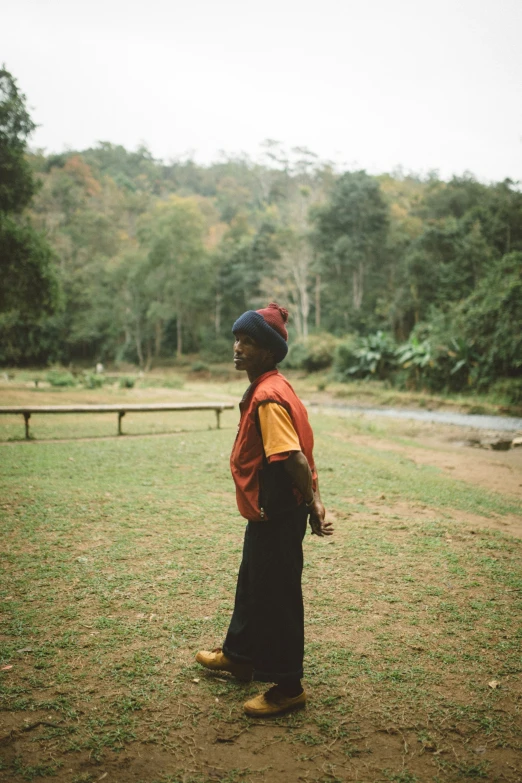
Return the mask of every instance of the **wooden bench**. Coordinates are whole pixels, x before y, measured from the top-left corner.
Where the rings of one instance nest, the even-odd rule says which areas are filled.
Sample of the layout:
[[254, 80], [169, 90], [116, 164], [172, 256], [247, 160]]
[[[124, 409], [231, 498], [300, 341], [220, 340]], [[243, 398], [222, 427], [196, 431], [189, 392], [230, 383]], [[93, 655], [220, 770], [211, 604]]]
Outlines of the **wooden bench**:
[[235, 405], [228, 403], [211, 402], [213, 403], [185, 403], [175, 404], [167, 403], [145, 404], [112, 404], [90, 405], [65, 405], [31, 406], [0, 406], [0, 414], [22, 414], [25, 422], [25, 437], [29, 440], [29, 421], [32, 414], [43, 413], [49, 414], [68, 413], [116, 413], [118, 417], [118, 435], [122, 435], [121, 419], [128, 412], [186, 411], [203, 410], [214, 410], [217, 418], [217, 426], [219, 430], [221, 413], [226, 409], [233, 409]]

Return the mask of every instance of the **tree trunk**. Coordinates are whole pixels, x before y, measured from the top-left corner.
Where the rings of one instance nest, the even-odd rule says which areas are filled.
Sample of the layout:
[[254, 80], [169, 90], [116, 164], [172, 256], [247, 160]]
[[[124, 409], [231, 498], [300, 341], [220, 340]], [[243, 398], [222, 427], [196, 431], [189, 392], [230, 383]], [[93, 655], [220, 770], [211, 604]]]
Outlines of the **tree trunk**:
[[315, 289], [315, 326], [319, 331], [321, 324], [321, 305], [320, 296], [321, 278], [320, 274], [316, 274]]
[[123, 325], [124, 338], [123, 341], [123, 352], [126, 356], [127, 349], [134, 341], [132, 331], [128, 323]]
[[359, 262], [357, 266], [353, 270], [352, 274], [353, 286], [353, 305], [355, 311], [359, 311], [361, 308], [363, 296], [363, 281], [364, 267], [362, 262]]
[[418, 291], [417, 287], [415, 283], [410, 283], [410, 290], [414, 304], [414, 325], [418, 324], [420, 319], [419, 306], [418, 295]]
[[215, 331], [216, 337], [220, 335], [221, 321], [222, 294], [219, 290], [216, 290], [215, 305]]
[[136, 349], [138, 357], [140, 369], [144, 370], [144, 359], [142, 346], [141, 331], [139, 321], [136, 326], [135, 341]]
[[159, 358], [161, 350], [162, 341], [163, 333], [163, 324], [161, 320], [157, 320], [155, 324], [155, 343], [154, 354], [156, 358]]
[[182, 320], [181, 313], [178, 308], [176, 323], [177, 345], [176, 354], [178, 359], [181, 358], [183, 346], [182, 339]]
[[149, 372], [152, 366], [152, 346], [150, 338], [149, 338], [146, 343], [147, 349], [147, 357], [145, 369], [145, 372]]
[[302, 313], [300, 305], [299, 296], [298, 294], [295, 303], [295, 319], [294, 323], [296, 328], [297, 334], [299, 339], [303, 339], [304, 333], [302, 318]]
[[295, 315], [294, 322], [299, 340], [305, 336], [305, 327], [303, 317], [303, 298], [302, 300], [303, 288], [299, 267], [299, 261], [294, 258], [295, 262], [292, 267], [292, 272], [294, 281], [294, 285], [290, 285], [290, 289], [288, 293], [289, 297], [293, 302], [295, 306]]
[[300, 300], [302, 323], [302, 330], [303, 338], [306, 340], [308, 336], [308, 321], [310, 305], [308, 291], [306, 285], [305, 285], [300, 293]]
[[303, 237], [301, 238], [295, 250], [287, 255], [286, 259], [291, 270], [295, 286], [294, 296], [296, 308], [296, 325], [300, 339], [306, 339], [308, 335], [308, 322], [310, 306], [309, 294], [308, 294], [310, 259], [309, 249], [304, 243]]

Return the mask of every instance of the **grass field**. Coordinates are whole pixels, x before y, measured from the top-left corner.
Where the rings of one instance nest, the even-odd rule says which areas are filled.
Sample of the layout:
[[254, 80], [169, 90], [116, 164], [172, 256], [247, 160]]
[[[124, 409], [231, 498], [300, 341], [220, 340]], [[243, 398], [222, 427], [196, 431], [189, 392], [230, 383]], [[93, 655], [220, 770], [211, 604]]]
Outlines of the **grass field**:
[[[323, 499], [337, 525], [332, 540], [306, 539], [304, 581], [306, 616], [306, 686], [310, 698], [308, 710], [271, 721], [252, 721], [242, 714], [242, 702], [260, 687], [206, 674], [193, 662], [195, 651], [221, 643], [231, 611], [244, 527], [235, 509], [228, 459], [238, 413], [227, 411], [217, 432], [213, 413], [138, 415], [124, 419], [126, 437], [115, 437], [115, 416], [35, 416], [31, 426], [37, 440], [24, 443], [22, 418], [0, 418], [1, 607], [0, 648], [0, 780], [14, 783], [41, 778], [66, 783], [92, 783], [99, 780], [140, 783], [332, 782], [339, 781], [430, 783], [475, 780], [522, 781], [521, 673], [521, 540], [499, 530], [502, 520], [520, 521], [520, 493], [491, 491], [483, 482], [463, 481], [430, 464], [418, 464], [407, 452], [411, 445], [431, 453], [414, 425], [312, 414]], [[77, 402], [237, 399], [245, 384], [236, 381], [220, 385], [187, 382], [180, 389], [2, 390], [0, 404]], [[521, 463], [505, 463], [513, 473]]]

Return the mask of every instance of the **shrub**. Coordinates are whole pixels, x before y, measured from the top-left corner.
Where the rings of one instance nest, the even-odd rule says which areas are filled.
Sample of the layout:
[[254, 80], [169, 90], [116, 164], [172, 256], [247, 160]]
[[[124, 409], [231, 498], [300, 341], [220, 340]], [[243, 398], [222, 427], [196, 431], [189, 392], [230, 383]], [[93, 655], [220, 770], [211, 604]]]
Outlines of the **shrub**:
[[92, 373], [84, 373], [82, 380], [82, 384], [88, 389], [97, 389], [102, 387], [104, 383], [104, 378], [100, 375]]
[[476, 376], [477, 385], [482, 388], [488, 388], [499, 377], [522, 377], [522, 252], [512, 252], [502, 257], [497, 263], [493, 265], [485, 278], [481, 280], [471, 295], [455, 308], [455, 321], [461, 326], [461, 334], [474, 345], [479, 358]]
[[364, 337], [346, 340], [340, 345], [336, 354], [335, 368], [339, 377], [343, 380], [348, 380], [352, 378], [375, 378], [381, 380], [388, 378], [396, 364], [396, 347], [393, 339], [381, 331]]
[[342, 340], [337, 346], [335, 351], [333, 364], [335, 373], [339, 380], [349, 380], [352, 376], [348, 375], [348, 369], [354, 365], [357, 361], [356, 351], [359, 344], [359, 337], [355, 335], [349, 335]]
[[288, 353], [287, 355], [281, 364], [283, 368], [296, 369], [304, 369], [304, 364], [307, 354], [307, 349], [306, 344], [302, 341], [297, 341], [290, 344]]
[[49, 371], [46, 375], [46, 380], [54, 387], [70, 387], [76, 385], [76, 381], [72, 373], [62, 369], [57, 368]]
[[461, 391], [475, 385], [479, 370], [480, 358], [475, 348], [473, 339], [462, 334], [462, 330], [453, 310], [447, 313], [433, 311], [428, 322], [418, 324], [410, 336], [409, 340], [398, 348], [396, 354], [397, 364], [401, 371], [394, 375], [395, 384], [398, 385], [398, 378], [406, 373], [404, 385], [408, 388], [425, 388], [431, 391]]
[[202, 340], [201, 355], [203, 360], [213, 363], [226, 362], [230, 362], [233, 354], [233, 342], [232, 337], [228, 339], [224, 337], [215, 335], [211, 337], [208, 336]]
[[396, 363], [400, 369], [395, 372], [393, 379], [396, 386], [400, 388], [419, 388], [422, 384], [427, 382], [428, 377], [435, 366], [435, 358], [430, 340], [419, 340], [414, 333], [407, 342], [399, 346], [396, 350]]
[[333, 335], [326, 333], [322, 333], [309, 336], [305, 341], [298, 341], [291, 344], [287, 358], [285, 359], [284, 366], [293, 369], [303, 369], [309, 372], [316, 372], [328, 368], [333, 364], [335, 352], [338, 341]]
[[191, 371], [195, 373], [200, 373], [207, 372], [209, 371], [209, 367], [205, 362], [201, 361], [197, 361], [193, 363], [191, 367]]
[[522, 404], [522, 378], [503, 378], [496, 381], [491, 387], [491, 392], [505, 399], [508, 403], [517, 405]]
[[125, 388], [130, 389], [134, 387], [135, 385], [135, 378], [125, 377], [121, 378], [119, 384], [120, 388]]
[[475, 350], [473, 340], [467, 340], [462, 337], [451, 337], [445, 345], [438, 347], [435, 366], [437, 371], [439, 388], [443, 388], [452, 391], [461, 391], [475, 384], [480, 358]]

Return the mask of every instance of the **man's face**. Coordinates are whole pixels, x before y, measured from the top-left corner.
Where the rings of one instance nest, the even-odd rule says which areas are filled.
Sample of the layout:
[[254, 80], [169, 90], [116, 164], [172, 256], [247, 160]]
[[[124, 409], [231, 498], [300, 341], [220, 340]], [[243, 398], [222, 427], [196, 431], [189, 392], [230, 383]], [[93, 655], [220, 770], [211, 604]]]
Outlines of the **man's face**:
[[266, 349], [260, 346], [253, 338], [242, 332], [235, 333], [234, 352], [234, 365], [237, 370], [246, 371], [251, 374], [259, 374], [264, 371], [268, 367], [274, 365], [272, 354]]

